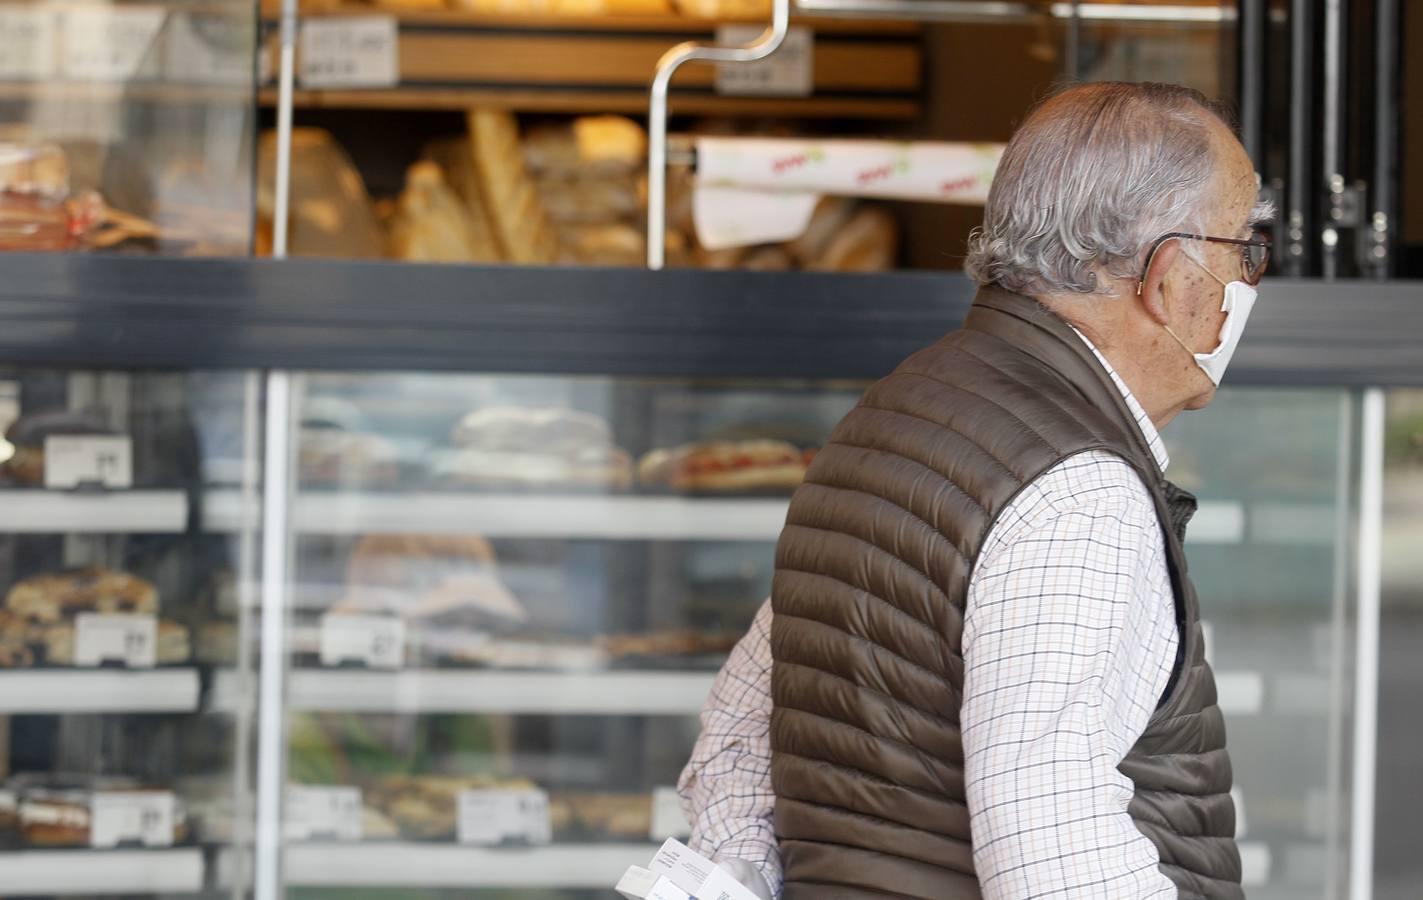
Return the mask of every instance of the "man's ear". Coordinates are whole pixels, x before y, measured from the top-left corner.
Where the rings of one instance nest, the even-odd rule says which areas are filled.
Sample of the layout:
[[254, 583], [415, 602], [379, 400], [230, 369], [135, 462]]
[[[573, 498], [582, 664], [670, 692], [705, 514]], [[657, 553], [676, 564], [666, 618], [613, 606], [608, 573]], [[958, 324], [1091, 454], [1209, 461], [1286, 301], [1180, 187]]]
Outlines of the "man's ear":
[[1168, 274], [1176, 262], [1181, 251], [1179, 241], [1169, 240], [1158, 247], [1150, 260], [1138, 292], [1138, 299], [1149, 316], [1162, 326], [1168, 326], [1170, 322], [1165, 303], [1165, 283]]

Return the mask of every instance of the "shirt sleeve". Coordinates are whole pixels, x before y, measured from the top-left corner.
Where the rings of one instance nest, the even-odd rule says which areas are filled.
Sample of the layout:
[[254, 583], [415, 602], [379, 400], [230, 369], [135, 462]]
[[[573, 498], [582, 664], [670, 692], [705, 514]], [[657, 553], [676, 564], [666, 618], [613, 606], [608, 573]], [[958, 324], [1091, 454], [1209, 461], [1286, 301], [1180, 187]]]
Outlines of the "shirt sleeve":
[[970, 587], [964, 629], [965, 685], [961, 716], [965, 754], [965, 775], [976, 866], [984, 900], [1035, 898], [1176, 898], [1176, 887], [1160, 872], [1157, 848], [1138, 830], [1126, 810], [1135, 788], [1117, 767], [1144, 730], [1170, 677], [1178, 638], [1160, 528], [1152, 501], [1134, 471], [1116, 458], [1091, 455], [1067, 461], [1034, 483], [1006, 510], [986, 542]]
[[760, 608], [746, 636], [737, 645], [717, 677], [701, 715], [701, 733], [678, 783], [683, 810], [692, 826], [691, 847], [708, 857], [743, 861], [756, 868], [773, 897], [780, 894], [782, 876], [773, 823], [775, 799], [771, 779], [770, 721], [772, 708], [770, 635], [772, 615], [769, 599]]

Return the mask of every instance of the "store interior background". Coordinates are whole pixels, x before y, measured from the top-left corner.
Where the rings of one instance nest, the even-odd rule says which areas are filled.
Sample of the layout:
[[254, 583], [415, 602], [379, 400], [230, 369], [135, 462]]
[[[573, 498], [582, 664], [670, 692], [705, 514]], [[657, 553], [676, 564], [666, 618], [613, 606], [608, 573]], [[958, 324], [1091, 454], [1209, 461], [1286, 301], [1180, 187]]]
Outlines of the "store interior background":
[[[333, 263], [333, 278], [361, 279], [344, 261], [410, 266], [640, 267], [645, 256], [645, 154], [589, 168], [564, 156], [575, 117], [616, 114], [643, 126], [654, 51], [683, 38], [711, 38], [716, 21], [758, 21], [760, 0], [607, 0], [639, 15], [550, 15], [547, 5], [515, 0], [302, 2], [304, 18], [395, 15], [411, 49], [400, 65], [423, 74], [385, 90], [296, 87], [288, 258]], [[1191, 548], [1204, 593], [1227, 598], [1213, 637], [1232, 674], [1248, 662], [1265, 673], [1263, 696], [1228, 714], [1254, 832], [1244, 838], [1268, 852], [1250, 897], [1366, 900], [1348, 892], [1354, 624], [1351, 597], [1361, 392], [1327, 382], [1227, 389], [1216, 409], [1172, 426], [1173, 475], [1219, 509], [1238, 499], [1252, 518]], [[1003, 143], [1034, 102], [1069, 79], [1181, 82], [1240, 109], [1244, 71], [1258, 78], [1257, 159], [1284, 210], [1296, 161], [1322, 174], [1324, 0], [1085, 4], [1221, 12], [1220, 21], [1149, 23], [1092, 18], [1076, 25], [1034, 0], [1031, 17], [935, 22], [798, 19], [826, 44], [826, 86], [807, 98], [718, 96], [705, 67], [673, 82], [671, 131]], [[83, 561], [133, 569], [161, 586], [165, 607], [191, 628], [204, 691], [196, 715], [0, 715], [6, 773], [120, 775], [189, 789], [203, 867], [203, 890], [125, 890], [130, 896], [242, 896], [225, 849], [243, 844], [248, 808], [226, 801], [232, 785], [261, 768], [257, 725], [221, 706], [224, 666], [261, 664], [261, 654], [228, 648], [203, 660], [204, 626], [237, 622], [240, 557], [259, 552], [260, 532], [203, 493], [245, 481], [258, 466], [250, 440], [266, 388], [260, 371], [147, 369], [143, 361], [89, 372], [81, 360], [12, 367], [0, 354], [0, 405], [22, 413], [97, 407], [134, 436], [138, 484], [205, 496], [180, 535], [0, 534], [0, 585]], [[293, 490], [333, 498], [330, 521], [304, 521], [290, 541], [295, 616], [284, 632], [297, 677], [319, 669], [309, 639], [315, 612], [345, 600], [364, 535], [355, 500], [421, 498], [472, 488], [428, 481], [421, 454], [448, 451], [452, 424], [479, 406], [572, 407], [602, 419], [633, 463], [658, 450], [710, 437], [773, 438], [811, 450], [863, 389], [864, 373], [766, 378], [564, 374], [563, 348], [547, 348], [549, 374], [482, 373], [477, 362], [439, 372], [359, 361], [334, 367], [294, 360], [295, 445], [319, 429], [352, 429], [352, 439], [293, 454]], [[13, 80], [0, 58], [0, 143], [54, 141], [67, 153], [73, 190], [92, 188], [144, 225], [96, 253], [151, 260], [157, 284], [171, 259], [274, 256], [278, 5], [212, 0], [195, 35], [224, 65], [184, 80], [158, 46], [129, 80]], [[363, 784], [371, 811], [396, 821], [399, 846], [438, 849], [452, 842], [452, 803], [431, 776], [522, 778], [552, 791], [566, 821], [554, 841], [592, 845], [600, 867], [618, 839], [631, 846], [625, 864], [642, 863], [650, 791], [672, 781], [697, 732], [693, 709], [662, 716], [614, 699], [591, 714], [561, 714], [557, 698], [535, 714], [477, 713], [468, 698], [438, 697], [432, 682], [416, 683], [387, 708], [346, 696], [338, 707], [283, 710], [283, 773], [293, 784]], [[445, 519], [433, 528], [467, 539], [458, 553], [497, 553], [500, 579], [540, 628], [505, 635], [525, 660], [481, 665], [523, 672], [561, 653], [622, 652], [648, 675], [648, 705], [680, 677], [708, 677], [767, 591], [774, 533], [728, 539], [725, 526], [674, 524], [667, 540], [630, 525], [635, 541], [568, 524], [588, 498], [576, 490], [569, 506], [532, 525], [482, 513], [491, 543]], [[1423, 712], [1423, 386], [1387, 389], [1373, 899], [1412, 900], [1423, 895], [1418, 754]], [[1322, 177], [1311, 180], [1301, 212], [1308, 241], [1293, 255], [1283, 222], [1268, 228], [1277, 248], [1263, 303], [1279, 278], [1331, 280], [1347, 308], [1353, 284], [1383, 279], [1423, 294], [1423, 52], [1423, 4], [1400, 0], [1395, 107], [1374, 104], [1376, 0], [1344, 2], [1342, 175], [1372, 184], [1380, 133], [1394, 136], [1388, 266], [1380, 270], [1354, 252], [1362, 224], [1344, 228], [1335, 265], [1318, 240], [1331, 204]], [[952, 279], [981, 207], [866, 200], [853, 235], [848, 212], [814, 249], [780, 244], [718, 254], [701, 250], [685, 217], [687, 166], [675, 164], [669, 269], [811, 269], [854, 280], [915, 271]], [[475, 878], [459, 887], [399, 855], [375, 882], [358, 878], [360, 855], [319, 857], [321, 847], [290, 838], [285, 893], [293, 898], [583, 900], [610, 895], [575, 875], [548, 885], [493, 852], [484, 859], [515, 887]], [[1305, 16], [1311, 53], [1303, 141], [1292, 120], [1291, 25]], [[467, 114], [474, 106], [518, 127], [520, 144], [470, 144]], [[681, 499], [668, 484], [581, 490], [663, 502]], [[1255, 51], [1243, 49], [1237, 15], [1263, 8], [1267, 27]], [[402, 454], [396, 474], [377, 484], [372, 461], [393, 444]], [[486, 208], [500, 183], [521, 206], [518, 214]], [[175, 13], [163, 40], [177, 42], [179, 5], [136, 4]], [[503, 300], [468, 296], [472, 321]], [[36, 896], [103, 896], [119, 889], [93, 887]], [[0, 842], [0, 876], [24, 852]], [[77, 321], [74, 346], [103, 345]], [[1325, 511], [1323, 521], [1290, 521], [1295, 510]], [[733, 499], [763, 506], [786, 492]], [[620, 323], [598, 323], [592, 344]]]

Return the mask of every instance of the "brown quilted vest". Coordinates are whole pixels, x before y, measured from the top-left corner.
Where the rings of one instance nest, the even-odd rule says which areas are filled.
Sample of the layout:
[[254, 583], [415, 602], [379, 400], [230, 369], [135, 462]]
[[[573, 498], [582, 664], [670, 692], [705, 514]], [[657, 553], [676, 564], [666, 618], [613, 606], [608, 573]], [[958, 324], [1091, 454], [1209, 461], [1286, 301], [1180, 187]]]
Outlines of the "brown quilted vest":
[[961, 635], [967, 589], [980, 548], [1001, 511], [1023, 487], [1068, 457], [1095, 449], [1115, 453], [1139, 471], [1161, 518], [1182, 642], [1167, 694], [1119, 770], [1135, 783], [1129, 814], [1160, 851], [1161, 868], [1186, 900], [1242, 897], [1224, 726], [1211, 670], [1204, 660], [1198, 608], [1181, 541], [1196, 500], [1166, 481], [1108, 371], [1064, 322], [1032, 299], [994, 288], [982, 289], [963, 329], [912, 356], [872, 388], [837, 428], [794, 497], [778, 547], [773, 590], [774, 707], [772, 737], [777, 833], [785, 866], [785, 900], [861, 900], [890, 897], [954, 900], [978, 897], [958, 723], [964, 674]]

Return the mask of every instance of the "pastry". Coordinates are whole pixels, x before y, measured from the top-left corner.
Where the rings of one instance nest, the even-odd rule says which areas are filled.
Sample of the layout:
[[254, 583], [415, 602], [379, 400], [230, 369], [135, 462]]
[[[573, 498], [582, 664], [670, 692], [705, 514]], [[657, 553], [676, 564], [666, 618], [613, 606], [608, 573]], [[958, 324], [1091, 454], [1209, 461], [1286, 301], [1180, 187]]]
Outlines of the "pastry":
[[20, 668], [32, 666], [35, 662], [35, 653], [32, 645], [33, 637], [32, 633], [39, 628], [6, 608], [0, 611], [0, 668]]
[[600, 837], [634, 840], [646, 840], [651, 832], [652, 818], [652, 797], [644, 794], [585, 793], [561, 794], [560, 799], [569, 806], [574, 824], [589, 832]]
[[472, 615], [505, 624], [523, 624], [529, 615], [498, 579], [494, 551], [487, 541], [476, 536], [442, 535], [375, 535], [364, 536], [354, 549], [347, 570], [347, 594], [332, 611], [392, 611], [409, 618], [432, 618], [459, 611], [468, 619]]
[[636, 179], [626, 176], [590, 177], [549, 175], [538, 180], [539, 192], [550, 220], [561, 226], [625, 223], [641, 218], [641, 206]]
[[44, 481], [44, 453], [46, 439], [51, 436], [70, 435], [111, 435], [115, 433], [98, 415], [61, 411], [21, 417], [6, 430], [5, 439], [14, 448], [13, 455], [5, 464], [6, 470], [15, 481], [28, 485], [42, 485]]
[[809, 263], [808, 268], [815, 271], [850, 272], [875, 272], [893, 268], [897, 255], [898, 229], [894, 218], [887, 210], [877, 207], [867, 207], [860, 210], [835, 234], [819, 257]]
[[765, 246], [754, 250], [741, 260], [740, 267], [751, 271], [788, 271], [794, 268], [794, 263], [788, 252], [779, 246]]
[[682, 630], [655, 633], [605, 636], [599, 642], [611, 657], [618, 658], [633, 656], [668, 657], [710, 654], [726, 654], [732, 650], [742, 635], [737, 634]]
[[783, 441], [769, 440], [722, 441], [691, 444], [676, 448], [653, 450], [638, 463], [638, 478], [643, 485], [665, 486], [681, 490], [733, 491], [796, 487], [802, 482], [811, 455]]
[[438, 457], [433, 468], [438, 480], [447, 484], [478, 486], [515, 486], [532, 487], [562, 485], [623, 488], [631, 483], [631, 459], [625, 451], [613, 445], [610, 426], [600, 417], [574, 410], [509, 407], [485, 407], [469, 413], [454, 429], [450, 438], [458, 449]]
[[79, 790], [61, 790], [31, 789], [25, 791], [19, 803], [18, 818], [21, 834], [27, 843], [42, 847], [85, 846], [90, 842], [91, 810], [90, 804], [91, 792]]
[[594, 177], [629, 176], [637, 173], [645, 167], [648, 140], [645, 130], [632, 120], [617, 116], [592, 116], [575, 119], [571, 124], [541, 127], [530, 130], [522, 145], [522, 158], [529, 171], [542, 177], [549, 175]]
[[30, 622], [55, 624], [79, 612], [156, 614], [158, 607], [157, 591], [152, 584], [131, 574], [96, 567], [67, 572], [39, 575], [23, 580], [12, 587], [6, 596], [6, 606], [11, 612]]
[[461, 791], [483, 789], [532, 789], [535, 785], [524, 779], [499, 779], [489, 776], [388, 776], [378, 781], [365, 791], [365, 799], [376, 809], [394, 821], [402, 837], [419, 840], [449, 840], [455, 837], [458, 821], [458, 798]]
[[305, 485], [319, 487], [346, 486], [391, 486], [399, 480], [400, 471], [397, 448], [380, 435], [329, 428], [302, 427], [300, 435], [298, 463], [301, 480]]
[[455, 427], [451, 435], [452, 443], [463, 448], [497, 451], [525, 451], [562, 452], [586, 446], [608, 445], [612, 440], [611, 428], [605, 419], [593, 414], [561, 408], [483, 407], [467, 414]]

